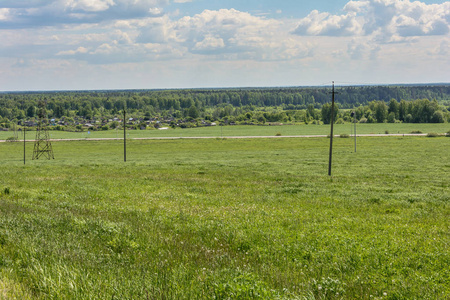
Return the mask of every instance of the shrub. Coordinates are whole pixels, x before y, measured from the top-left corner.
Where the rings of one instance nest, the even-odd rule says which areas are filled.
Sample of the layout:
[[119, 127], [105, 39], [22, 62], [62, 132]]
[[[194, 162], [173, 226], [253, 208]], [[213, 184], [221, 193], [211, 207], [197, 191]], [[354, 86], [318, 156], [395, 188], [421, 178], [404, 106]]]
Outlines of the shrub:
[[446, 133], [446, 137], [450, 137], [450, 130]]
[[427, 137], [439, 137], [440, 135], [440, 134], [432, 132], [431, 132], [427, 134]]
[[349, 138], [349, 135], [347, 134], [342, 134], [341, 133], [340, 138]]
[[385, 130], [385, 134], [389, 134], [389, 131], [387, 130]]
[[412, 115], [411, 114], [407, 114], [406, 119], [405, 117], [405, 122], [408, 123], [412, 123], [413, 119]]
[[409, 133], [414, 134], [420, 134], [423, 132], [419, 130], [414, 130], [416, 131], [412, 131]]
[[5, 140], [8, 142], [15, 142], [19, 140], [15, 137], [9, 137]]
[[368, 120], [366, 119], [368, 118], [362, 117], [359, 122], [360, 123], [367, 123]]
[[277, 131], [276, 136], [281, 136], [282, 135], [279, 131], [278, 133]]

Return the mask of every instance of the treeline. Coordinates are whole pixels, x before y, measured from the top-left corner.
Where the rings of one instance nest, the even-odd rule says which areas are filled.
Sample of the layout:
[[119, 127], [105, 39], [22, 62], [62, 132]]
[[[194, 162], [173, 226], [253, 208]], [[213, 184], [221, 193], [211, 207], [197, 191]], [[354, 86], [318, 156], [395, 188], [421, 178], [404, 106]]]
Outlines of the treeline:
[[[120, 116], [120, 112], [124, 109], [136, 118], [185, 119], [201, 119], [212, 121], [225, 119], [229, 122], [251, 123], [280, 122], [310, 122], [315, 120], [329, 123], [327, 109], [331, 111], [329, 106], [331, 89], [327, 87], [316, 87], [312, 88], [279, 88], [167, 90], [101, 91], [6, 93], [0, 93], [0, 117], [2, 122], [33, 119], [37, 116], [38, 101], [44, 100], [47, 104], [47, 111], [49, 118], [66, 118], [103, 119]], [[390, 86], [346, 87], [338, 88], [337, 102], [341, 110], [335, 119], [348, 121], [347, 110], [356, 107], [356, 116], [360, 122], [411, 122], [422, 123], [447, 121], [450, 104], [450, 85], [433, 85], [431, 86]]]

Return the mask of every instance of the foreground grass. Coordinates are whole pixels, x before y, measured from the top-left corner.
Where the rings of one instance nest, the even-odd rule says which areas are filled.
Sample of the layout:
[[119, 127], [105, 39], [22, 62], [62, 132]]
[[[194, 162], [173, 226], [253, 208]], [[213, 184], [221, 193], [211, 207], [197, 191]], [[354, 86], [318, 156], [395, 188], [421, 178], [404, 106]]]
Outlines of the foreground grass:
[[[330, 125], [313, 125], [309, 125], [253, 126], [219, 126], [184, 129], [150, 130], [127, 130], [127, 138], [178, 137], [215, 137], [248, 136], [274, 136], [278, 135], [285, 136], [308, 135], [330, 135]], [[384, 123], [380, 124], [357, 124], [357, 134], [384, 134], [387, 132], [393, 134], [408, 134], [412, 132], [435, 133], [444, 134], [450, 130], [450, 124], [446, 123], [434, 124], [423, 124], [401, 123], [395, 124]], [[52, 139], [84, 139], [107, 138], [123, 138], [123, 130], [110, 130], [106, 131], [74, 132], [54, 131], [50, 131], [50, 135]], [[353, 134], [353, 124], [336, 124], [334, 127], [334, 134], [338, 135], [343, 134]], [[4, 140], [14, 135], [12, 132], [0, 131], [0, 140]], [[36, 131], [27, 132], [27, 140], [34, 140]], [[23, 139], [22, 133], [19, 133], [19, 139]]]
[[407, 138], [361, 138], [357, 154], [353, 153], [351, 139], [335, 139], [333, 178], [327, 177], [328, 139], [300, 139], [129, 141], [128, 163], [123, 163], [122, 145], [119, 141], [54, 143], [56, 161], [28, 161], [25, 167], [21, 160], [21, 144], [0, 143], [2, 174], [0, 180], [0, 298], [75, 299], [245, 299], [445, 299], [450, 297], [450, 220], [450, 138]]

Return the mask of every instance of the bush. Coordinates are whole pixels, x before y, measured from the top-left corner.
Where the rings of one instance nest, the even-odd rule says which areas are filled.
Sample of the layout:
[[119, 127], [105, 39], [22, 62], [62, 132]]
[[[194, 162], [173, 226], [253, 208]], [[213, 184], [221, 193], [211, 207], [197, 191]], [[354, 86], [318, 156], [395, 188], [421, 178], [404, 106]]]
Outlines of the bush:
[[443, 123], [445, 122], [443, 113], [440, 111], [435, 111], [431, 119], [431, 123]]
[[431, 132], [427, 134], [427, 137], [439, 137], [440, 135], [440, 134], [432, 132]]
[[360, 123], [367, 123], [368, 120], [366, 119], [368, 118], [362, 117], [359, 122]]
[[414, 134], [420, 134], [423, 132], [419, 130], [414, 130], [416, 131], [412, 131], [409, 133]]
[[15, 142], [19, 140], [15, 137], [9, 137], [5, 140], [8, 142]]
[[450, 137], [450, 130], [446, 133], [446, 137]]
[[412, 123], [413, 119], [412, 115], [411, 114], [407, 114], [406, 119], [405, 117], [405, 122], [408, 123]]
[[385, 130], [385, 134], [389, 134], [389, 131], [387, 130]]
[[348, 138], [351, 137], [347, 134], [342, 134], [341, 133], [340, 138]]
[[279, 131], [278, 133], [277, 131], [276, 136], [281, 136], [282, 135]]

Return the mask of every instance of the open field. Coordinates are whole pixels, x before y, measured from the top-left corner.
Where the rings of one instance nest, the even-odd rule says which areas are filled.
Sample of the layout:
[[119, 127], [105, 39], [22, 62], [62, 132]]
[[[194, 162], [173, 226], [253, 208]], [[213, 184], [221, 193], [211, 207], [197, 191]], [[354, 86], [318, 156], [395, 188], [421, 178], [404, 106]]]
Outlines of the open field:
[[[330, 132], [330, 125], [286, 125], [282, 126], [225, 126], [205, 127], [186, 129], [148, 130], [127, 130], [127, 138], [172, 137], [216, 137], [239, 136], [274, 136], [279, 133], [283, 136], [310, 135], [328, 135]], [[416, 131], [420, 131], [424, 133], [434, 132], [439, 133], [444, 133], [450, 131], [450, 124], [446, 123], [436, 124], [422, 124], [400, 123], [397, 124], [384, 123], [380, 124], [357, 124], [357, 134], [385, 134], [387, 130], [390, 134], [407, 134]], [[123, 138], [123, 130], [109, 130], [107, 131], [74, 132], [54, 131], [50, 131], [50, 135], [52, 139], [84, 139], [107, 138]], [[353, 124], [336, 124], [333, 131], [336, 135], [353, 133]], [[13, 132], [8, 132], [0, 131], [0, 140], [4, 140], [13, 135]], [[35, 136], [35, 130], [27, 133], [27, 139], [33, 140]], [[24, 139], [22, 133], [19, 133], [20, 139]]]
[[[22, 164], [22, 143], [0, 143], [0, 299], [314, 299], [450, 299], [450, 138], [402, 137], [359, 138], [358, 153], [353, 153], [352, 139], [336, 139], [333, 160], [333, 178], [327, 176], [329, 140], [325, 138], [170, 140], [131, 140], [128, 144], [127, 163], [123, 162], [122, 141], [66, 141], [53, 144], [56, 160], [31, 161], [32, 143], [27, 143], [27, 165]], [[411, 126], [400, 130], [427, 130], [419, 124], [394, 124]], [[309, 125], [304, 128], [323, 128], [326, 135], [330, 127]], [[289, 136], [282, 126], [272, 130]], [[377, 133], [383, 133], [388, 124], [381, 124]], [[433, 127], [433, 132], [448, 132]], [[223, 127], [224, 132], [235, 127]]]

